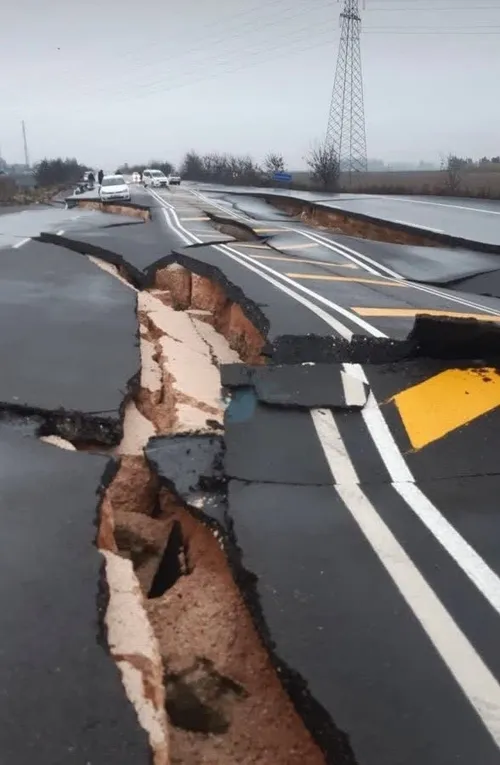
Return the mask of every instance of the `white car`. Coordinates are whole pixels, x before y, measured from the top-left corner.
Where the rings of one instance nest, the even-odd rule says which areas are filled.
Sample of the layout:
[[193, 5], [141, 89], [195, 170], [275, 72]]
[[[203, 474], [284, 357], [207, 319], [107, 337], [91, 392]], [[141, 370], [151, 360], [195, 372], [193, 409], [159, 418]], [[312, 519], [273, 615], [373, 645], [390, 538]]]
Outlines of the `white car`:
[[140, 173], [136, 172], [135, 171], [132, 175], [132, 182], [135, 183], [140, 183], [141, 178]]
[[180, 185], [181, 181], [181, 177], [178, 175], [169, 175], [168, 178], [168, 184], [171, 185]]
[[109, 175], [103, 177], [99, 192], [101, 201], [118, 201], [116, 200], [130, 201], [131, 199], [130, 189], [123, 176], [119, 175]]
[[163, 172], [157, 169], [153, 169], [149, 168], [144, 170], [142, 176], [143, 182], [145, 186], [160, 187], [164, 187], [168, 186], [168, 179]]

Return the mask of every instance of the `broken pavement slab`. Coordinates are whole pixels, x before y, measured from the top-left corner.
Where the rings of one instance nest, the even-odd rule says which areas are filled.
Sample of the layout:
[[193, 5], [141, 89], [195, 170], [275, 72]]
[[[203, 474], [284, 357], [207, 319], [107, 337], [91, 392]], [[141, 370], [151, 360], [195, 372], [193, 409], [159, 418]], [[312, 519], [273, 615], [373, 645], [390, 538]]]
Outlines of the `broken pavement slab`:
[[35, 761], [43, 765], [92, 763], [96, 765], [136, 765], [149, 762], [150, 754], [147, 737], [140, 727], [134, 710], [125, 695], [119, 671], [107, 651], [102, 621], [107, 604], [102, 556], [95, 547], [98, 494], [109, 461], [102, 456], [79, 453], [40, 442], [34, 435], [35, 427], [5, 421], [0, 424], [0, 488], [3, 547], [0, 558], [2, 650], [0, 654], [1, 709], [0, 748], [5, 762], [17, 765]]
[[223, 466], [224, 440], [222, 436], [210, 434], [184, 434], [182, 435], [150, 438], [145, 450], [146, 459], [162, 484], [172, 491], [197, 514], [201, 514], [205, 520], [214, 521], [220, 526], [226, 527], [226, 479]]
[[[228, 508], [234, 539], [241, 552], [243, 590], [282, 679], [303, 718], [331, 763], [382, 765], [422, 765], [422, 756], [429, 765], [455, 762], [460, 758], [489, 765], [498, 763], [498, 749], [469, 706], [463, 694], [371, 549], [334, 487], [229, 482]], [[454, 731], [454, 736], [443, 736], [443, 727]]]
[[274, 365], [250, 367], [242, 365], [224, 365], [221, 370], [221, 385], [230, 388], [238, 388], [250, 385], [254, 387], [258, 400], [262, 403], [278, 406], [304, 408], [360, 409], [365, 406], [369, 391], [369, 386], [343, 370], [341, 365], [305, 363], [298, 365]]
[[51, 245], [29, 242], [19, 249], [5, 249], [1, 256], [2, 278], [0, 284], [0, 349], [3, 361], [3, 369], [0, 381], [0, 407], [52, 415], [54, 419], [75, 418], [77, 433], [68, 421], [68, 433], [58, 433], [71, 440], [75, 437], [111, 444], [120, 440], [123, 402], [129, 385], [140, 369], [139, 351], [136, 339], [137, 323], [135, 311], [136, 296], [132, 291], [82, 257]]
[[[70, 229], [60, 236], [52, 232], [43, 231], [39, 237], [40, 241], [60, 246], [83, 255], [92, 255], [113, 264], [124, 271], [135, 286], [142, 288], [149, 286], [154, 278], [154, 269], [149, 273], [153, 265], [158, 262], [165, 263], [173, 261], [170, 255], [172, 248], [178, 246], [179, 240], [168, 231], [166, 233], [159, 223], [152, 221], [142, 222], [133, 226], [86, 227]], [[113, 222], [114, 216], [108, 215], [109, 220]]]

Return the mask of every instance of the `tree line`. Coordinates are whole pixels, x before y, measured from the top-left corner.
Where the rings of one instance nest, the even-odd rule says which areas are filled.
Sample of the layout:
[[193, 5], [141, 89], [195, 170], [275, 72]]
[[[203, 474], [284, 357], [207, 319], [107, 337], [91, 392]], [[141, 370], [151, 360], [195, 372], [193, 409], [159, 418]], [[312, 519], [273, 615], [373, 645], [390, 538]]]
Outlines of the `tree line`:
[[[195, 181], [218, 183], [228, 185], [246, 185], [261, 186], [272, 185], [274, 173], [287, 171], [285, 159], [281, 153], [269, 152], [261, 165], [248, 155], [238, 155], [216, 152], [201, 154], [193, 150], [186, 154], [179, 168], [179, 173], [183, 179]], [[45, 158], [35, 166], [35, 177], [38, 186], [45, 187], [76, 183], [88, 168], [74, 159], [49, 159]], [[340, 172], [340, 165], [333, 149], [319, 145], [310, 151], [306, 159], [313, 183], [324, 190], [335, 191], [338, 187]], [[154, 167], [168, 175], [174, 172], [174, 164], [168, 161], [154, 159], [147, 163], [139, 164], [123, 164], [116, 169], [116, 173], [130, 175], [136, 172], [141, 173], [148, 167]]]

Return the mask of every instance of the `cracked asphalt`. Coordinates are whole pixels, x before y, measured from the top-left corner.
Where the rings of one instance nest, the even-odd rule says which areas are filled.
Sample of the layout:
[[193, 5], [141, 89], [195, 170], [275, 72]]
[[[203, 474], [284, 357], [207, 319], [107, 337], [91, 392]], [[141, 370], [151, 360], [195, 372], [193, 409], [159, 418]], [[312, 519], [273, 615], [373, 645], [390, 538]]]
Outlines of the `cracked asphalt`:
[[[122, 688], [119, 671], [106, 653], [102, 619], [104, 581], [94, 540], [99, 498], [113, 468], [104, 448], [116, 446], [122, 437], [125, 400], [140, 374], [136, 291], [154, 286], [157, 273], [175, 263], [219, 286], [262, 336], [265, 365], [222, 364], [222, 386], [228, 399], [223, 432], [216, 437], [156, 434], [145, 450], [156, 472], [191, 506], [223, 535], [236, 579], [283, 685], [331, 765], [451, 765], [457, 761], [500, 764], [500, 574], [497, 453], [500, 418], [500, 299], [465, 289], [480, 278], [494, 280], [497, 256], [459, 248], [392, 245], [333, 234], [290, 218], [248, 191], [244, 196], [194, 185], [157, 192], [134, 188], [133, 202], [151, 207], [150, 222], [75, 207], [6, 213], [0, 217], [1, 343], [4, 373], [0, 384], [3, 518], [6, 543], [2, 563], [4, 638], [0, 661], [3, 684], [0, 745], [14, 765], [36, 756], [40, 763], [148, 763], [148, 741]], [[335, 201], [386, 218], [405, 208], [404, 222], [438, 227], [464, 235], [500, 244], [498, 212], [466, 204], [373, 200]], [[97, 443], [102, 453], [68, 452], [41, 442], [39, 436], [56, 434], [75, 444]], [[201, 488], [214, 504], [199, 505]], [[17, 721], [29, 720], [29, 736]]]

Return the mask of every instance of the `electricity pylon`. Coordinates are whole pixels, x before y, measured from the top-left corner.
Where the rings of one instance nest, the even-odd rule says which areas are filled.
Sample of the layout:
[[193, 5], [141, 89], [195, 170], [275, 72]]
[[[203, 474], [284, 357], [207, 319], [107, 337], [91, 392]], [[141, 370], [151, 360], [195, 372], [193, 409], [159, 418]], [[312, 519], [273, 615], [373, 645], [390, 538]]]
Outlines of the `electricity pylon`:
[[360, 40], [361, 20], [359, 9], [359, 0], [344, 0], [344, 6], [340, 18], [341, 25], [340, 40], [325, 143], [327, 148], [333, 148], [339, 160], [341, 171], [350, 173], [367, 171], [367, 155]]

